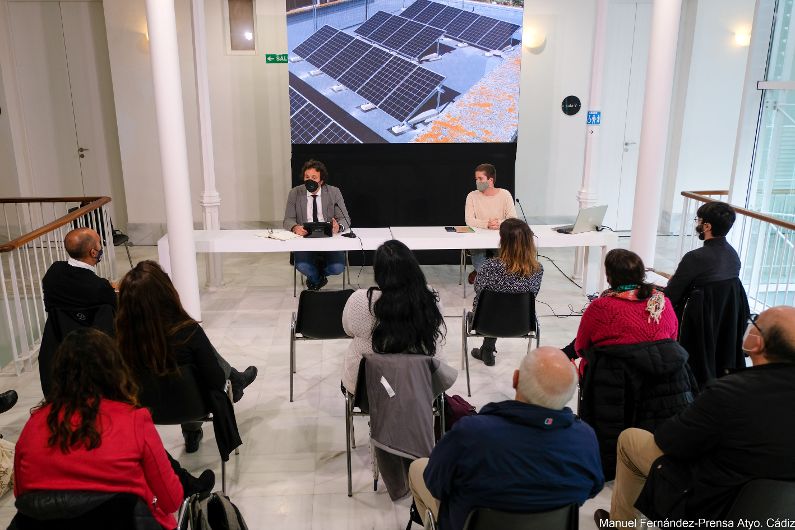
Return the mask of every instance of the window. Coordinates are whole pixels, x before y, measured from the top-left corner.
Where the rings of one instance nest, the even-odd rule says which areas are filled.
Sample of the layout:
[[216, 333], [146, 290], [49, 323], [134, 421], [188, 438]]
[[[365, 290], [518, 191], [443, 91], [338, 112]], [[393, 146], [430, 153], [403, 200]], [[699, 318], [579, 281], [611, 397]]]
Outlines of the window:
[[224, 2], [228, 23], [227, 27], [229, 39], [228, 41], [230, 53], [254, 54], [256, 49], [255, 12], [254, 0], [223, 0]]

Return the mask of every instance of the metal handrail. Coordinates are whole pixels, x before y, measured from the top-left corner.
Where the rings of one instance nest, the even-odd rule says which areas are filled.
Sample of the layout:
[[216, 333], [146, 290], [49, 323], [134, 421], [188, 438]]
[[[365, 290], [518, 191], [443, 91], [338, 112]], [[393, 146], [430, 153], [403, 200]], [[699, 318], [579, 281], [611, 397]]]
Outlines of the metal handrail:
[[99, 209], [104, 205], [111, 202], [111, 198], [104, 196], [102, 197], [68, 197], [46, 198], [0, 198], [0, 204], [77, 202], [82, 203], [89, 201], [86, 205], [79, 208], [61, 217], [26, 234], [20, 236], [10, 241], [0, 245], [0, 253], [13, 251], [40, 237], [61, 227], [69, 224], [87, 214]]

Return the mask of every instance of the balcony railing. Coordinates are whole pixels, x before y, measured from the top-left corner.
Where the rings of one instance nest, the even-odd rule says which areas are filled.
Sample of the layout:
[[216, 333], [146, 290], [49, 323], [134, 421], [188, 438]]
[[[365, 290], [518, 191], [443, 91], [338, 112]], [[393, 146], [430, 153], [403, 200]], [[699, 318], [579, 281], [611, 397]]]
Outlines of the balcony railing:
[[[767, 308], [778, 305], [795, 305], [795, 224], [789, 221], [733, 205], [737, 214], [737, 221], [727, 237], [737, 251], [742, 263], [740, 278], [746, 290], [752, 311], [757, 313]], [[697, 245], [699, 241], [688, 222], [695, 217], [695, 213], [702, 204], [719, 200], [725, 202], [728, 191], [698, 191], [682, 192], [684, 204], [679, 244], [679, 258]]]
[[103, 260], [98, 264], [97, 274], [111, 279], [115, 272], [115, 257], [108, 197], [60, 197], [56, 198], [0, 198], [4, 226], [0, 226], [0, 326], [0, 365], [6, 366], [12, 361], [16, 374], [31, 368], [40, 343], [46, 321], [41, 280], [52, 262], [68, 259], [63, 242], [65, 234], [76, 227], [89, 227], [97, 231], [103, 239]]

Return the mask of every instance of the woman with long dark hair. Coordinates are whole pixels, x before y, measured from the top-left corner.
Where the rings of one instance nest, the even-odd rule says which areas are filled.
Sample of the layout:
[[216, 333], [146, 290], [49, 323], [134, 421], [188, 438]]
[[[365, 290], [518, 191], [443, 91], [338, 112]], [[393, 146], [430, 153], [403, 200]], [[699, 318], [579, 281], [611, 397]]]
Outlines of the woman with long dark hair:
[[438, 293], [428, 286], [426, 278], [411, 250], [400, 241], [390, 240], [381, 245], [375, 252], [373, 266], [376, 286], [355, 291], [348, 300], [343, 312], [343, 328], [353, 339], [344, 358], [342, 380], [343, 387], [351, 394], [355, 393], [358, 370], [362, 355], [366, 353], [411, 353], [433, 356], [441, 350], [446, 330]]
[[[43, 490], [63, 490], [129, 493], [136, 495], [149, 507], [157, 521], [165, 528], [173, 529], [177, 525], [172, 515], [178, 508], [185, 494], [194, 493], [184, 479], [190, 477], [167, 454], [148, 410], [138, 406], [138, 388], [133, 376], [111, 338], [97, 330], [86, 328], [73, 331], [65, 337], [55, 354], [51, 391], [46, 399], [34, 409], [16, 444], [14, 485], [16, 496]], [[199, 480], [204, 486], [197, 489], [209, 490], [215, 481], [211, 471], [206, 471]]]
[[[600, 297], [592, 302], [583, 314], [574, 344], [575, 351], [580, 355], [585, 351], [596, 346], [609, 346], [634, 344], [669, 339], [676, 340], [678, 335], [678, 322], [672, 305], [663, 292], [656, 289], [650, 284], [645, 282], [645, 266], [640, 256], [626, 249], [614, 249], [607, 253], [605, 260], [605, 272], [610, 288], [601, 293]], [[581, 371], [585, 367], [581, 364]]]
[[[535, 295], [539, 292], [544, 268], [538, 261], [534, 236], [528, 224], [514, 217], [502, 222], [499, 229], [500, 243], [498, 255], [484, 262], [478, 273], [474, 287], [475, 293], [473, 304], [473, 313], [477, 306], [480, 294], [484, 290], [507, 293], [522, 293], [529, 292]], [[495, 365], [496, 337], [485, 337], [482, 346], [471, 351], [472, 356], [490, 366]]]
[[[177, 292], [169, 277], [155, 261], [142, 261], [129, 271], [120, 282], [118, 308], [116, 319], [116, 338], [122, 355], [136, 375], [146, 374], [162, 376], [177, 372], [178, 366], [190, 364], [196, 366], [205, 395], [211, 390], [223, 391], [227, 378], [231, 381], [235, 402], [242, 397], [244, 388], [256, 378], [257, 368], [251, 365], [243, 373], [233, 368], [218, 353], [197, 321], [190, 317], [182, 306]], [[186, 452], [191, 453], [197, 450], [202, 436], [201, 421], [182, 425], [186, 446]]]

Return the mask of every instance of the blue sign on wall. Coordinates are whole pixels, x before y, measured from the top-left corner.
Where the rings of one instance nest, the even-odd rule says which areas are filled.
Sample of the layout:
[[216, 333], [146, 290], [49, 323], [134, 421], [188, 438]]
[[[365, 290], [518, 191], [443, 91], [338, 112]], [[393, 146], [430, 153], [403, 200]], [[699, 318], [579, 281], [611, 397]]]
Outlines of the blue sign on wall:
[[601, 111], [587, 111], [587, 125], [601, 125]]

